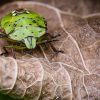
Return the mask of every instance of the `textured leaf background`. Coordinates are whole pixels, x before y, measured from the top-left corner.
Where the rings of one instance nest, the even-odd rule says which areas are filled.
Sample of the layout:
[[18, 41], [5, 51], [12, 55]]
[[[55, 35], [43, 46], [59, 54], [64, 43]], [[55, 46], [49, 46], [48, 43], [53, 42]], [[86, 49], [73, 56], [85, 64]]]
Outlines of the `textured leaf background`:
[[[7, 4], [1, 7], [0, 10], [0, 17], [4, 16], [6, 13], [17, 8], [26, 8], [32, 11], [38, 12], [40, 14], [44, 16], [47, 21], [48, 25], [48, 32], [52, 35], [54, 35], [57, 31], [57, 33], [62, 34], [61, 35], [58, 42], [54, 42], [53, 44], [58, 50], [62, 50], [65, 52], [63, 53], [59, 53], [58, 55], [54, 56], [52, 54], [53, 52], [49, 44], [44, 47], [44, 46], [33, 51], [33, 55], [26, 55], [16, 51], [16, 55], [17, 59], [15, 59], [11, 57], [0, 57], [0, 91], [3, 93], [8, 94], [14, 98], [18, 98], [19, 99], [24, 97], [25, 99], [26, 100], [100, 100], [100, 1], [98, 0], [35, 0], [31, 1], [20, 1], [12, 3]], [[0, 52], [3, 52], [2, 47], [6, 44], [4, 40], [0, 40], [1, 47]], [[10, 56], [13, 54], [9, 55]]]

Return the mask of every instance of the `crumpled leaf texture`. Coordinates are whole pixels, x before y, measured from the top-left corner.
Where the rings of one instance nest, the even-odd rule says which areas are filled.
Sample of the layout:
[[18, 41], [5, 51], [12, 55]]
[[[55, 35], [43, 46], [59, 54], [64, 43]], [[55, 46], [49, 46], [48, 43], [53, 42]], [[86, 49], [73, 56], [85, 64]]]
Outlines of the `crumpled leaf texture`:
[[[53, 52], [49, 44], [47, 44], [47, 49], [43, 48], [45, 47], [40, 47], [41, 49], [37, 49], [33, 51], [33, 55], [24, 55], [19, 52], [16, 52], [16, 55], [17, 59], [15, 59], [11, 57], [0, 57], [0, 91], [3, 93], [19, 99], [23, 98], [26, 100], [99, 100], [100, 98], [100, 15], [98, 12], [100, 11], [99, 6], [99, 4], [97, 4], [97, 9], [95, 5], [94, 10], [90, 9], [93, 7], [89, 0], [78, 0], [72, 1], [74, 0], [69, 0], [67, 4], [65, 0], [58, 1], [56, 0], [43, 0], [43, 3], [30, 1], [24, 2], [16, 2], [8, 4], [0, 8], [0, 17], [2, 17], [6, 13], [17, 8], [26, 8], [32, 11], [38, 12], [39, 13], [44, 16], [47, 21], [48, 25], [48, 31], [52, 36], [56, 32], [60, 34], [59, 41], [52, 43], [58, 50], [63, 50], [64, 52], [65, 53], [60, 53], [56, 56], [52, 56], [52, 52]], [[2, 52], [2, 46], [3, 44], [1, 40], [1, 47], [0, 51]], [[91, 13], [95, 13], [96, 14], [91, 14]]]

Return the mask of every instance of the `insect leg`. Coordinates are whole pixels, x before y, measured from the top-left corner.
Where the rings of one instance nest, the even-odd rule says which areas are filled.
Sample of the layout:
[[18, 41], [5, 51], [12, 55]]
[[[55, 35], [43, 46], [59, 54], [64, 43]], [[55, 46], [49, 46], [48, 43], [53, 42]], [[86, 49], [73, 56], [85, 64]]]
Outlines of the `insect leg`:
[[0, 38], [6, 37], [8, 35], [4, 34], [0, 34]]
[[13, 48], [18, 50], [22, 50], [27, 48], [23, 46], [13, 45], [8, 45], [4, 47], [9, 48]]
[[60, 41], [56, 39], [58, 37], [62, 35], [58, 34], [57, 34], [53, 36], [49, 33], [46, 35], [48, 35], [49, 41], [51, 41], [50, 45], [52, 49], [55, 53], [56, 54], [60, 53], [64, 53], [65, 52], [61, 50], [57, 50], [52, 44], [52, 42], [56, 41]]
[[50, 46], [55, 53], [56, 54], [60, 53], [64, 53], [65, 52], [61, 50], [57, 50], [51, 43], [56, 41], [60, 41], [56, 39], [52, 39], [50, 40], [42, 40], [41, 42], [37, 42], [38, 45], [49, 43], [50, 45]]
[[3, 48], [5, 52], [1, 54], [0, 55], [4, 55], [9, 54], [7, 50], [7, 48], [11, 48], [12, 50], [13, 57], [16, 58], [15, 54], [13, 50], [13, 49], [22, 50], [27, 48], [25, 47], [23, 47], [15, 45], [6, 45], [8, 46], [4, 46]]
[[64, 53], [64, 51], [60, 50], [58, 50], [50, 43], [49, 42], [50, 46], [54, 52], [54, 55], [57, 55], [59, 53]]
[[56, 41], [59, 41], [55, 39], [51, 39], [53, 40], [42, 40], [41, 42], [37, 42], [38, 45], [48, 43]]
[[7, 34], [5, 34], [4, 29], [3, 31], [0, 27], [0, 38], [7, 37]]
[[[37, 40], [37, 45], [45, 44], [46, 46], [46, 43], [50, 43], [49, 44], [51, 48], [54, 52], [56, 54], [60, 53], [64, 53], [65, 52], [61, 50], [57, 50], [52, 44], [52, 42], [60, 41], [59, 40], [55, 38], [61, 35], [60, 34], [53, 36], [52, 36], [49, 34], [45, 34], [42, 38], [42, 40], [41, 38], [38, 42]], [[44, 37], [44, 38], [43, 39], [43, 37]]]
[[54, 38], [52, 39], [62, 36], [59, 34], [54, 35], [54, 36], [49, 33], [47, 33], [47, 36], [50, 38]]
[[3, 47], [3, 48], [5, 52], [0, 54], [1, 56], [4, 55], [8, 54], [8, 52], [6, 48], [7, 47]]

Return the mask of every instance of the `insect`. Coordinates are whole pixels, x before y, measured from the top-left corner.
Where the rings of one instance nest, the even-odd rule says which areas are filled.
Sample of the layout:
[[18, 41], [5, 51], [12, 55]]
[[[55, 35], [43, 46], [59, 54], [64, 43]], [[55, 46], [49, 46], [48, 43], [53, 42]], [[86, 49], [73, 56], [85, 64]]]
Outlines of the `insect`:
[[2, 28], [3, 32], [0, 32], [4, 34], [0, 34], [0, 38], [4, 38], [8, 41], [12, 43], [10, 44], [14, 44], [12, 45], [5, 46], [5, 48], [9, 48], [22, 49], [32, 49], [36, 48], [36, 44], [37, 45], [48, 42], [56, 41], [56, 39], [54, 39], [56, 36], [51, 39], [46, 39], [48, 38], [42, 39], [44, 35], [48, 34], [47, 31], [47, 24], [44, 18], [40, 15], [34, 12], [30, 11], [29, 11], [26, 9], [19, 9], [14, 11], [13, 11], [8, 14], [2, 18], [0, 23], [1, 27], [1, 30]]

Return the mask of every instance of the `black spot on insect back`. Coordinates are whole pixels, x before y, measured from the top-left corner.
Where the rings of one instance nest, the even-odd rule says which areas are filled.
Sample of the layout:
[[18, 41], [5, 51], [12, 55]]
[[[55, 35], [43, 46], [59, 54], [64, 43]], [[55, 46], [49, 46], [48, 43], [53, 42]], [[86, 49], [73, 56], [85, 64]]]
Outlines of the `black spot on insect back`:
[[17, 37], [17, 35], [13, 35], [16, 37]]
[[36, 20], [31, 21], [34, 23], [36, 23]]
[[12, 26], [16, 27], [16, 24], [15, 24]]
[[19, 22], [21, 19], [17, 19], [16, 21], [15, 19], [15, 23]]
[[23, 27], [23, 25], [20, 25], [20, 27]]

